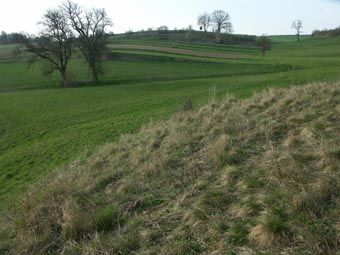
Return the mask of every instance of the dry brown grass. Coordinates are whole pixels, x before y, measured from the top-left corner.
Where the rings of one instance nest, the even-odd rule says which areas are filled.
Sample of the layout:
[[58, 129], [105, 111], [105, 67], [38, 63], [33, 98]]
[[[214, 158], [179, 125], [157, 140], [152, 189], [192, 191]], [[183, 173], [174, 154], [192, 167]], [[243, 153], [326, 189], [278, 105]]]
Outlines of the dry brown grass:
[[[9, 226], [2, 225], [0, 235], [0, 252], [12, 254], [217, 254], [334, 254], [339, 250], [340, 202], [340, 84], [313, 84], [289, 89], [271, 89], [242, 101], [229, 98], [220, 103], [213, 103], [201, 108], [198, 112], [190, 111], [180, 112], [167, 121], [148, 125], [136, 134], [124, 136], [115, 144], [106, 145], [94, 155], [88, 156], [59, 171], [41, 184], [34, 187], [23, 197], [12, 219], [7, 221]], [[8, 229], [14, 229], [13, 235]]]

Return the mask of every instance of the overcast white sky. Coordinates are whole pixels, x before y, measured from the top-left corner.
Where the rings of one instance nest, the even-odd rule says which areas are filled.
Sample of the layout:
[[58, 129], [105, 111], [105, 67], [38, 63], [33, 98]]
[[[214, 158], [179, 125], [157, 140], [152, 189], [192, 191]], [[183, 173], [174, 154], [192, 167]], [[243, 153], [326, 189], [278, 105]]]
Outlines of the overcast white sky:
[[[77, 1], [81, 6], [88, 7], [104, 7], [113, 21], [114, 25], [111, 30], [116, 33], [124, 32], [130, 29], [135, 31], [152, 27], [156, 28], [161, 25], [166, 25], [170, 28], [182, 28], [192, 24], [196, 29], [196, 19], [198, 15], [204, 12], [211, 12], [217, 9], [221, 9], [226, 11], [230, 14], [235, 33], [250, 34], [293, 34], [294, 32], [290, 27], [294, 19], [302, 19], [304, 23], [303, 33], [307, 34], [316, 29], [332, 28], [340, 26], [340, 1], [334, 0], [222, 0], [79, 0]], [[0, 19], [0, 31], [3, 30], [7, 32], [17, 32], [24, 31], [30, 33], [38, 33], [38, 28], [37, 23], [46, 9], [58, 6], [63, 1], [59, 0], [1, 0]]]

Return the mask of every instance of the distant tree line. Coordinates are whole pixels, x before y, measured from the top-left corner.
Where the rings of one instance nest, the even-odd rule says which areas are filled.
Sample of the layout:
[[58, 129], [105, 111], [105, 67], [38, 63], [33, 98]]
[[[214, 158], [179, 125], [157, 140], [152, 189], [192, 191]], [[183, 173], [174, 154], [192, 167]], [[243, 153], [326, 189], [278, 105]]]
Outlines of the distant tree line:
[[10, 33], [8, 34], [4, 31], [2, 31], [0, 37], [0, 43], [1, 45], [12, 44], [18, 44], [22, 43], [22, 42], [25, 37], [22, 33]]
[[314, 30], [312, 33], [312, 36], [315, 37], [335, 37], [340, 36], [340, 27], [333, 29], [318, 30]]
[[[191, 25], [186, 28], [180, 29], [169, 30], [168, 26], [161, 26], [155, 29], [151, 28], [150, 27], [147, 31], [143, 31], [135, 33], [130, 30], [124, 34], [129, 38], [134, 38], [140, 36], [153, 36], [162, 39], [192, 42], [203, 42], [226, 43], [230, 44], [234, 38], [237, 42], [250, 43], [254, 43], [257, 37], [253, 36], [242, 36], [238, 35], [232, 36], [233, 29], [229, 14], [222, 10], [216, 10], [210, 14], [206, 13], [202, 14], [197, 18], [197, 22], [199, 26], [201, 31], [204, 31], [204, 34], [200, 33], [194, 29]], [[125, 36], [123, 35], [115, 35], [115, 37]]]
[[91, 75], [93, 83], [98, 83], [100, 75], [104, 72], [101, 64], [104, 58], [107, 37], [106, 28], [112, 26], [112, 21], [107, 15], [104, 9], [85, 9], [81, 7], [76, 3], [70, 1], [66, 1], [58, 8], [47, 10], [39, 23], [42, 28], [38, 37], [32, 38], [28, 37], [20, 38], [24, 46], [20, 49], [20, 53], [28, 57], [30, 65], [40, 61], [44, 61], [43, 74], [50, 75], [56, 71], [59, 72], [61, 79], [61, 86], [67, 86], [71, 84], [70, 80], [68, 79], [67, 72], [70, 60], [75, 51], [81, 52], [88, 65]]
[[[124, 33], [118, 33], [110, 36], [110, 40], [120, 39], [127, 38], [131, 39], [148, 38], [154, 38], [176, 42], [187, 42], [210, 43], [216, 43], [216, 34], [212, 32], [203, 33], [203, 32], [195, 30], [191, 27], [186, 28], [166, 30], [158, 30], [158, 28], [152, 29], [150, 28], [146, 30], [138, 31], [127, 31]], [[220, 43], [223, 44], [248, 45], [254, 45], [256, 40], [256, 35], [246, 35], [232, 34], [230, 39], [229, 35], [221, 33], [220, 38]]]

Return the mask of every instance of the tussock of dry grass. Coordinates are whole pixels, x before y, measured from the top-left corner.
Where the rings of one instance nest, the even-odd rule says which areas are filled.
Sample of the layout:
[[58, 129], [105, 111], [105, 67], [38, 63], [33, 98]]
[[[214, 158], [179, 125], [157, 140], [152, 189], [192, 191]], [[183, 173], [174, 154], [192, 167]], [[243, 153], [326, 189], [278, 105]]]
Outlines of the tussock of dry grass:
[[[272, 89], [242, 101], [229, 98], [218, 104], [214, 103], [201, 108], [198, 112], [190, 111], [180, 112], [167, 121], [151, 124], [136, 134], [122, 137], [118, 143], [105, 146], [94, 155], [84, 158], [53, 175], [42, 184], [32, 188], [17, 207], [10, 226], [0, 233], [1, 250], [10, 254], [257, 254], [336, 254], [340, 247], [339, 239], [340, 213], [340, 85], [316, 84], [286, 89]], [[14, 228], [14, 233], [7, 231]]]

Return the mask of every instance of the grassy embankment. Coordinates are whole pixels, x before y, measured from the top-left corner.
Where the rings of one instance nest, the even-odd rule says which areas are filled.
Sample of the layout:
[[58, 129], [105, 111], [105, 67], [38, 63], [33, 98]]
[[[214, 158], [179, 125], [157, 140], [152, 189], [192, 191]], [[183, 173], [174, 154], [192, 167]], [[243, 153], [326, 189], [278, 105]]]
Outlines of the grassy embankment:
[[25, 195], [15, 212], [7, 217], [7, 223], [0, 224], [0, 251], [11, 254], [163, 254], [171, 255], [210, 254], [335, 254], [339, 251], [340, 199], [340, 84], [315, 84], [285, 89], [271, 89], [247, 99], [238, 100], [230, 96], [218, 103], [213, 102], [196, 111], [190, 110], [179, 112], [168, 120], [152, 123], [133, 135], [122, 136], [117, 143], [106, 145], [92, 155], [83, 157], [69, 166], [56, 172]]

